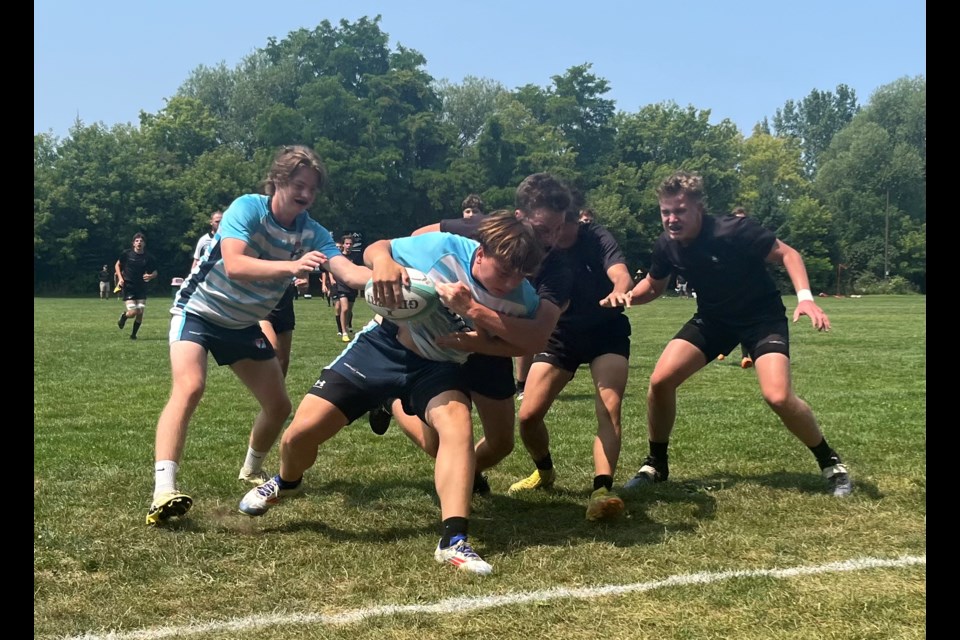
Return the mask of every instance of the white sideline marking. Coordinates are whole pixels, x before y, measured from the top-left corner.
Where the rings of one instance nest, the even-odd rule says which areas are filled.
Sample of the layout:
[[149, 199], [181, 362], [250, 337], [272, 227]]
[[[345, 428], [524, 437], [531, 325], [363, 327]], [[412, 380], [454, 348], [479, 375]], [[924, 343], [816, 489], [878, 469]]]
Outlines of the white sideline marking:
[[164, 638], [231, 631], [249, 632], [264, 627], [278, 625], [346, 625], [377, 617], [406, 614], [435, 614], [458, 613], [531, 602], [541, 602], [563, 598], [582, 599], [647, 591], [665, 587], [709, 584], [736, 578], [770, 577], [784, 578], [825, 573], [854, 571], [876, 568], [901, 567], [925, 563], [927, 558], [923, 555], [886, 559], [869, 557], [814, 566], [804, 566], [782, 569], [739, 570], [709, 573], [705, 572], [673, 576], [662, 580], [638, 583], [584, 588], [556, 588], [524, 593], [515, 593], [493, 596], [448, 598], [433, 604], [419, 605], [386, 605], [353, 610], [337, 614], [287, 614], [255, 615], [229, 620], [172, 627], [162, 627], [124, 632], [90, 633], [62, 638], [64, 640], [155, 640]]

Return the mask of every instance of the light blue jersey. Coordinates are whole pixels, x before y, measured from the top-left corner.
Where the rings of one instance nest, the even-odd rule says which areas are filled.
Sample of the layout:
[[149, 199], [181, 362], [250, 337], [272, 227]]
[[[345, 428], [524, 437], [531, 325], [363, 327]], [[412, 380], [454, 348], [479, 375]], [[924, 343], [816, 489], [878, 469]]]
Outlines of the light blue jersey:
[[[475, 300], [480, 304], [493, 310], [513, 317], [532, 318], [536, 314], [540, 299], [535, 289], [526, 279], [516, 288], [503, 297], [495, 296], [485, 289], [472, 275], [472, 264], [479, 245], [477, 241], [456, 234], [436, 232], [391, 240], [392, 257], [401, 265], [419, 270], [436, 282], [452, 283], [461, 282], [468, 286]], [[461, 317], [440, 306], [437, 311], [420, 321], [413, 321], [408, 323], [412, 339], [424, 358], [439, 361], [465, 362], [469, 354], [461, 350], [437, 347], [435, 337], [474, 328], [467, 319]]]
[[217, 325], [229, 328], [246, 328], [266, 317], [275, 307], [291, 283], [290, 276], [272, 280], [244, 281], [233, 280], [227, 276], [221, 252], [221, 240], [234, 237], [243, 241], [253, 250], [255, 257], [266, 260], [295, 260], [308, 251], [315, 250], [323, 252], [329, 259], [341, 255], [330, 232], [304, 212], [298, 215], [290, 228], [283, 227], [276, 221], [269, 208], [269, 196], [249, 194], [237, 198], [224, 213], [218, 232], [214, 237], [209, 250], [195, 270], [184, 280], [170, 313], [177, 315], [187, 312], [201, 317]]

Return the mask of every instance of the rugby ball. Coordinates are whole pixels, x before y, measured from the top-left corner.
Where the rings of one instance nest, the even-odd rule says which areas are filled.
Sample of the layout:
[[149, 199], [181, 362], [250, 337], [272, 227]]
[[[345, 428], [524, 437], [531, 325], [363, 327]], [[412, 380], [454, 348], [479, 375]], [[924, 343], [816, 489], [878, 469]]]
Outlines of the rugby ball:
[[406, 322], [423, 319], [435, 310], [440, 304], [438, 295], [431, 278], [418, 270], [407, 267], [406, 270], [410, 279], [410, 286], [402, 289], [403, 300], [397, 308], [389, 308], [375, 303], [373, 295], [373, 279], [369, 280], [365, 287], [364, 296], [367, 303], [374, 312], [389, 320], [396, 322]]

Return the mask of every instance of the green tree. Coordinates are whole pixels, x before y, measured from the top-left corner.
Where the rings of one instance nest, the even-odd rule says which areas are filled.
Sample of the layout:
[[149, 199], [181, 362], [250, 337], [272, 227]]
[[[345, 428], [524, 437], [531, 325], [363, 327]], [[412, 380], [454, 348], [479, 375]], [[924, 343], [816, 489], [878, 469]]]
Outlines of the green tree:
[[859, 110], [855, 91], [843, 84], [836, 86], [836, 93], [826, 91], [814, 90], [799, 102], [788, 100], [782, 108], [777, 109], [773, 121], [775, 136], [793, 138], [800, 148], [807, 176], [812, 179], [818, 167], [820, 158], [829, 145], [834, 135], [850, 122]]

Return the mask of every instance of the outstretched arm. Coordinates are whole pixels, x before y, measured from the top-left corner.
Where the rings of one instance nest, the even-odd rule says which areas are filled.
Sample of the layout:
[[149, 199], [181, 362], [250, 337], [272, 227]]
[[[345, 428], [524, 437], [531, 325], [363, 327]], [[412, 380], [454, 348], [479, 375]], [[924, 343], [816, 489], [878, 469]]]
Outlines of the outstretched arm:
[[819, 331], [829, 331], [830, 327], [829, 318], [815, 302], [812, 293], [809, 288], [809, 281], [804, 262], [799, 252], [778, 239], [765, 260], [770, 263], [782, 265], [785, 269], [797, 294], [798, 304], [793, 316], [793, 322], [798, 322], [800, 315], [807, 315], [811, 320], [812, 325]]

